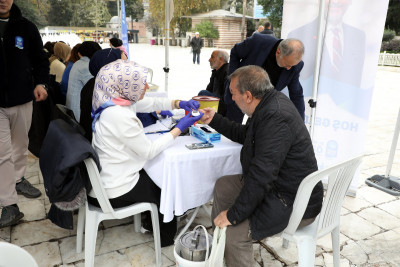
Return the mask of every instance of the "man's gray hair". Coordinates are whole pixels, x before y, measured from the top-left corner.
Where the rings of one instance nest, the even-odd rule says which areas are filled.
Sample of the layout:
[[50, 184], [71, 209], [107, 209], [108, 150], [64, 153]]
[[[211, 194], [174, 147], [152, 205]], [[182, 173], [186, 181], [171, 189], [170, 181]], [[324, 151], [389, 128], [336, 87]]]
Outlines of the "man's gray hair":
[[234, 71], [229, 77], [230, 79], [237, 78], [237, 82], [236, 86], [240, 93], [240, 94], [244, 94], [248, 90], [255, 98], [260, 99], [269, 91], [274, 89], [274, 86], [271, 84], [270, 79], [266, 71], [262, 68], [258, 66], [253, 65], [249, 65], [240, 68]]
[[227, 52], [223, 50], [216, 50], [217, 52], [217, 56], [218, 58], [222, 58], [224, 62], [224, 63], [228, 63], [229, 59], [229, 55], [228, 52]]
[[300, 40], [292, 38], [290, 38], [282, 40], [278, 46], [278, 49], [280, 49], [282, 56], [288, 56], [293, 54], [300, 58], [303, 56], [304, 52], [304, 46], [302, 42]]

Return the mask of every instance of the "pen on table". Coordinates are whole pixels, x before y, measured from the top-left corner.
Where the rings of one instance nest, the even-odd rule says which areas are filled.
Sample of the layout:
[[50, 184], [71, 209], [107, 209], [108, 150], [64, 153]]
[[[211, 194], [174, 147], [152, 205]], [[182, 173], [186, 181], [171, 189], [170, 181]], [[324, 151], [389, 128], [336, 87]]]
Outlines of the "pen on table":
[[161, 130], [159, 131], [155, 131], [144, 133], [147, 134], [154, 134], [161, 133], [159, 134], [170, 132], [170, 130]]

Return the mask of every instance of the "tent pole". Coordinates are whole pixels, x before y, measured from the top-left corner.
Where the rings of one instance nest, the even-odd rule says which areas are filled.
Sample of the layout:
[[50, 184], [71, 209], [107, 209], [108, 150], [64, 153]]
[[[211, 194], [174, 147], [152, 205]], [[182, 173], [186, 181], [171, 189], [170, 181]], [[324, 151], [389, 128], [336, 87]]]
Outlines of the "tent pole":
[[170, 0], [165, 0], [165, 39], [164, 43], [165, 47], [165, 65], [164, 69], [165, 75], [165, 90], [168, 94], [168, 83], [169, 63], [169, 37], [170, 17]]
[[317, 103], [318, 87], [319, 78], [322, 52], [323, 43], [325, 28], [324, 17], [325, 19], [325, 2], [330, 0], [320, 0], [319, 8], [318, 29], [317, 47], [315, 58], [315, 66], [313, 79], [312, 90], [312, 97], [308, 102], [311, 108], [310, 121], [310, 127], [309, 132], [312, 140], [313, 138], [315, 122], [316, 107]]

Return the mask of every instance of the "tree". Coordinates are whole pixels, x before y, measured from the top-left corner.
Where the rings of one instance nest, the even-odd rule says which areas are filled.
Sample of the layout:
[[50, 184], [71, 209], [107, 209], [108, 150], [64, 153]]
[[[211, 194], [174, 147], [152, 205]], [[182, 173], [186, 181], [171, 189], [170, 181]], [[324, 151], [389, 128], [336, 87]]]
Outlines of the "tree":
[[15, 0], [14, 3], [19, 7], [21, 11], [23, 16], [32, 22], [39, 28], [40, 28], [46, 25], [47, 23], [43, 16], [40, 16], [39, 10], [27, 0]]
[[266, 14], [269, 20], [275, 29], [278, 28], [280, 29], [282, 25], [282, 18], [283, 4], [283, 0], [258, 0], [258, 4], [262, 6], [263, 8], [264, 14]]
[[71, 26], [71, 22], [73, 19], [74, 12], [72, 3], [68, 0], [49, 0], [50, 8], [48, 13], [47, 16], [48, 23], [53, 26]]
[[[144, 12], [143, 4], [141, 0], [125, 0], [125, 8], [126, 16], [129, 17], [131, 16], [133, 20], [134, 19], [138, 20], [143, 18]], [[115, 0], [111, 0], [113, 1], [108, 1], [107, 4], [108, 10], [111, 16], [118, 16], [117, 3]]]
[[108, 11], [107, 4], [104, 0], [73, 0], [75, 1], [67, 0], [49, 0], [50, 5], [50, 9], [48, 15], [48, 21], [50, 25], [59, 26], [75, 26], [84, 27], [103, 26], [109, 21], [111, 17]]
[[212, 39], [218, 39], [219, 37], [219, 33], [218, 29], [214, 27], [213, 23], [209, 20], [203, 20], [202, 22], [196, 25], [196, 31], [198, 31], [200, 35], [201, 36], [205, 38]]
[[[182, 16], [187, 16], [196, 13], [206, 12], [212, 10], [216, 9], [220, 7], [220, 0], [181, 0], [179, 1], [174, 1], [174, 17], [170, 24], [170, 32], [173, 33], [173, 29], [180, 23], [179, 21]], [[161, 28], [164, 26], [165, 18], [164, 14], [165, 6], [165, 0], [149, 0], [149, 11], [151, 14], [151, 18], [153, 25], [157, 25], [157, 27]], [[185, 30], [184, 25], [180, 30]], [[174, 34], [171, 34], [172, 38], [175, 38]]]
[[389, 0], [389, 4], [386, 21], [385, 26], [385, 28], [395, 30], [397, 34], [400, 34], [400, 15], [399, 17], [400, 11], [400, 1], [398, 0]]

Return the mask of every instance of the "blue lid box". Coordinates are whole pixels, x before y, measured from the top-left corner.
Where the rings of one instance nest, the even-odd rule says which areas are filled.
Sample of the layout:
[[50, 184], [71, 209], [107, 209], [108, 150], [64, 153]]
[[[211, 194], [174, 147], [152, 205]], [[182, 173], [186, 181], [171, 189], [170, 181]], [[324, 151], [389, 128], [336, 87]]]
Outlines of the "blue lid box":
[[205, 124], [201, 124], [197, 123], [196, 125], [191, 126], [189, 131], [191, 135], [205, 142], [212, 142], [210, 143], [219, 142], [221, 139], [221, 134], [217, 132], [212, 128], [209, 126]]

